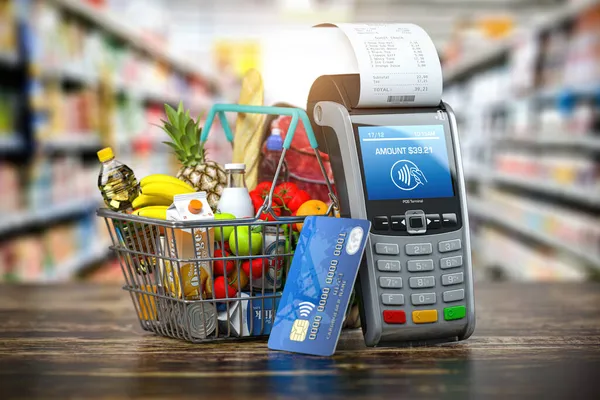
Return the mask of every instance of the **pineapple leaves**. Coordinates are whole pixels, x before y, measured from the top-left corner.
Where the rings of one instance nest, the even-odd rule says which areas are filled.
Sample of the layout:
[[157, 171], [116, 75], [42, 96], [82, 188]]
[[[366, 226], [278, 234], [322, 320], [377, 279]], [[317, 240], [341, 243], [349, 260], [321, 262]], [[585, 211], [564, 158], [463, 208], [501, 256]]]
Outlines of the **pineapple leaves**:
[[177, 113], [181, 114], [182, 112], [183, 114], [184, 109], [183, 105], [183, 101], [179, 101], [181, 102], [179, 103]]
[[167, 115], [168, 119], [171, 124], [177, 128], [178, 126], [178, 114], [170, 105], [165, 103], [165, 111]]
[[179, 147], [175, 144], [171, 142], [163, 141], [162, 143], [169, 146], [177, 152], [179, 149]]

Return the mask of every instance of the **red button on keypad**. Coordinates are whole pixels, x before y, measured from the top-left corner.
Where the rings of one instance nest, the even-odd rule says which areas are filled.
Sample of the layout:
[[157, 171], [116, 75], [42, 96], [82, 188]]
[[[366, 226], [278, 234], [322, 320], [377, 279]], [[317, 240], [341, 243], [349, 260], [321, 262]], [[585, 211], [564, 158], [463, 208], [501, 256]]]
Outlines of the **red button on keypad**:
[[404, 324], [406, 321], [406, 315], [404, 311], [400, 310], [386, 310], [384, 311], [383, 312], [383, 316], [384, 322], [388, 323], [389, 324]]

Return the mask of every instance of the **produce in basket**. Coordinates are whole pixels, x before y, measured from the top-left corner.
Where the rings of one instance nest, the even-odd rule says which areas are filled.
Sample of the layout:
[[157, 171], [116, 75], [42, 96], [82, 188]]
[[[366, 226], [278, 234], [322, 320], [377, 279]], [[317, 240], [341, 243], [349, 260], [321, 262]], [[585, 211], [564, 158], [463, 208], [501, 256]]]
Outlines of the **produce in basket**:
[[[231, 234], [234, 228], [233, 226], [215, 226], [214, 233], [215, 240], [219, 245], [221, 242], [221, 240], [228, 241]], [[215, 220], [234, 220], [237, 218], [233, 214], [229, 213], [215, 213]]]
[[[239, 256], [256, 255], [259, 253], [262, 246], [262, 235], [259, 231], [260, 227], [252, 229], [250, 226], [238, 226], [231, 234], [229, 240], [231, 251]], [[250, 239], [252, 247], [250, 249]]]
[[218, 202], [227, 182], [225, 171], [217, 162], [207, 160], [204, 145], [200, 140], [201, 130], [200, 125], [200, 117], [195, 121], [190, 116], [189, 110], [184, 112], [182, 102], [176, 110], [165, 103], [165, 110], [169, 121], [161, 120], [163, 124], [162, 128], [171, 138], [172, 142], [163, 142], [173, 149], [182, 166], [177, 174], [177, 178], [191, 186], [197, 191], [206, 191], [208, 203], [215, 212]]
[[[328, 205], [322, 201], [318, 200], [309, 200], [300, 206], [296, 212], [296, 215], [300, 216], [321, 215], [325, 215], [328, 209]], [[298, 231], [302, 231], [301, 230], [303, 226], [303, 223], [296, 223], [295, 226]]]

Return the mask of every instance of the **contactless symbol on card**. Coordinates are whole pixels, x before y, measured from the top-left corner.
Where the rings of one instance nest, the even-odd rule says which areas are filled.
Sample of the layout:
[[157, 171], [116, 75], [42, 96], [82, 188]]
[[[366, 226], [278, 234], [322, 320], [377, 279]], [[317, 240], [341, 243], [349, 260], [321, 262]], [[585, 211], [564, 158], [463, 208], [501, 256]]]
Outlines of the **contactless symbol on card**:
[[[305, 340], [308, 332], [309, 326], [309, 321], [306, 319], [296, 319], [293, 324], [290, 334], [290, 340], [300, 342]], [[315, 308], [315, 304], [307, 301], [299, 303], [298, 308], [300, 317], [307, 318]]]

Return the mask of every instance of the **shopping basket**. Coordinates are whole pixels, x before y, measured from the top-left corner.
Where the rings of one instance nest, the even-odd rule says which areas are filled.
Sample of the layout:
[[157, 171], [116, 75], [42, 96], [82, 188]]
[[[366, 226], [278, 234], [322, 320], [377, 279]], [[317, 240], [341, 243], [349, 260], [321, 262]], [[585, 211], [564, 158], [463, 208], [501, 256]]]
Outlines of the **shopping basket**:
[[[118, 256], [125, 280], [124, 289], [129, 292], [143, 329], [164, 336], [195, 342], [262, 336], [270, 333], [285, 280], [293, 255], [294, 236], [292, 225], [303, 222], [304, 217], [278, 217], [272, 209], [273, 187], [253, 219], [197, 221], [164, 221], [115, 212], [107, 209], [99, 209], [97, 214], [105, 220], [112, 242], [111, 248]], [[298, 121], [302, 121], [329, 189], [330, 204], [326, 215], [333, 215], [338, 205], [318, 150], [318, 145], [306, 114], [302, 109], [290, 108], [215, 104], [209, 112], [200, 141], [206, 141], [215, 117], [219, 118], [228, 140], [234, 140], [224, 112], [254, 113], [272, 115], [287, 115], [292, 117], [278, 168], [272, 183], [276, 183], [286, 152], [290, 147]], [[229, 231], [235, 232], [235, 248], [239, 249], [239, 240], [248, 240], [248, 248], [253, 249], [252, 240], [262, 243], [257, 255], [233, 255], [225, 258], [221, 253], [215, 254], [215, 249], [227, 249], [225, 234]], [[215, 262], [232, 265], [234, 269], [222, 268], [224, 279], [234, 289], [224, 288], [225, 298], [217, 298], [213, 268]], [[249, 261], [253, 269], [259, 267], [256, 278], [253, 273], [245, 274], [241, 265]], [[264, 212], [271, 215], [268, 221], [257, 218]], [[266, 256], [266, 245], [274, 246]], [[220, 242], [213, 240], [219, 231]]]

